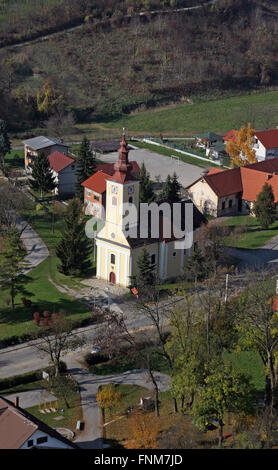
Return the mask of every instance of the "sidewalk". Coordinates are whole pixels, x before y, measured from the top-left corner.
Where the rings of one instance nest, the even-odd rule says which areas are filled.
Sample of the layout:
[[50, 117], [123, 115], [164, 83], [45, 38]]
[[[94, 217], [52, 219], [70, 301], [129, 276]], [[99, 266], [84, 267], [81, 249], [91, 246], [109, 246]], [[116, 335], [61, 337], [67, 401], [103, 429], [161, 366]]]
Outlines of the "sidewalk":
[[24, 260], [29, 264], [28, 268], [24, 272], [25, 274], [29, 272], [37, 266], [42, 262], [49, 256], [49, 252], [47, 247], [43, 241], [30, 225], [20, 217], [18, 219], [17, 228], [20, 232], [26, 226], [21, 235], [21, 239], [27, 251], [27, 254]]

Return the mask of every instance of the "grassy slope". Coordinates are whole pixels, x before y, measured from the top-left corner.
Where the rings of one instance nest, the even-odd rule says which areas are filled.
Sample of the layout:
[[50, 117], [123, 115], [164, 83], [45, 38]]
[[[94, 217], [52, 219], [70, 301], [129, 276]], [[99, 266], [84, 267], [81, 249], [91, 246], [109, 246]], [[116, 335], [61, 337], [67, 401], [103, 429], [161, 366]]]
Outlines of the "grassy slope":
[[[276, 114], [278, 110], [278, 91], [269, 91], [269, 92], [250, 94], [227, 98], [189, 104], [170, 107], [162, 110], [156, 110], [124, 116], [120, 119], [100, 124], [104, 127], [113, 128], [119, 128], [126, 127], [131, 136], [133, 131], [145, 134], [159, 134], [160, 132], [166, 135], [180, 136], [189, 136], [210, 130], [216, 132], [224, 134], [233, 127], [237, 128], [251, 120], [253, 125], [257, 130], [277, 125]], [[269, 120], [265, 119], [269, 113]]]

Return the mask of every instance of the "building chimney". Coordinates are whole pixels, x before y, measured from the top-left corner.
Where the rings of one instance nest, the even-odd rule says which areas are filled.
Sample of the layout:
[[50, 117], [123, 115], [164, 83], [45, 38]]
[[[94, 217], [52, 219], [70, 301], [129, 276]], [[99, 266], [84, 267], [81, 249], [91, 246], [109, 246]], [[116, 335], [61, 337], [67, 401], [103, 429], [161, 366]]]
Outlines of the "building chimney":
[[17, 395], [14, 399], [14, 405], [17, 409], [19, 406], [19, 398]]

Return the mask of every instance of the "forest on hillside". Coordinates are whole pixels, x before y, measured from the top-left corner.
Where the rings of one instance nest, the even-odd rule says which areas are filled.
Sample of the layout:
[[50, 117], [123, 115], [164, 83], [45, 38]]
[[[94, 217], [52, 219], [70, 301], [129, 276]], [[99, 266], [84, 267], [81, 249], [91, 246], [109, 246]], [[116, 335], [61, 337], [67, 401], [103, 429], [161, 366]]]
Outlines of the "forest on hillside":
[[[69, 128], [77, 121], [102, 121], [117, 118], [120, 114], [173, 102], [191, 103], [197, 95], [202, 97], [233, 91], [266, 89], [278, 85], [278, 28], [276, 12], [252, 0], [217, 0], [216, 4], [187, 12], [138, 16], [111, 15], [105, 19], [89, 21], [77, 30], [18, 48], [0, 48], [0, 89], [1, 117], [8, 122], [10, 129], [19, 130], [43, 126], [55, 128], [59, 123]], [[150, 8], [162, 3], [169, 8], [173, 5], [180, 6], [196, 3], [182, 0], [158, 2], [154, 0], [124, 0], [67, 1], [50, 0], [45, 3], [48, 8], [61, 8], [64, 3], [75, 5], [79, 10], [83, 4], [82, 14], [90, 12], [85, 9], [92, 4], [104, 14], [101, 6], [105, 4], [106, 12], [114, 12], [117, 6], [137, 8], [146, 5]], [[31, 0], [21, 2], [27, 5], [35, 2]], [[27, 14], [28, 24], [33, 23]], [[42, 16], [45, 9], [38, 9]]]

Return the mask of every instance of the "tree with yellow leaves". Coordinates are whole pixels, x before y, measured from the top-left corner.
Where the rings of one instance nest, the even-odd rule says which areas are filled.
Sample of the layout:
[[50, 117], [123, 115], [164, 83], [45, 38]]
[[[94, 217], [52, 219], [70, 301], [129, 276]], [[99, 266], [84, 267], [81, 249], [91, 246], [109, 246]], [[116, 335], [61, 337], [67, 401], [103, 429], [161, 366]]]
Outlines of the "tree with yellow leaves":
[[155, 449], [157, 446], [157, 437], [159, 429], [158, 421], [152, 414], [141, 411], [137, 409], [133, 411], [128, 419], [128, 426], [127, 424], [129, 439], [125, 441], [125, 447], [129, 449]]
[[257, 162], [255, 150], [253, 148], [254, 144], [253, 137], [255, 135], [255, 131], [252, 127], [251, 123], [248, 123], [248, 126], [242, 126], [239, 131], [235, 139], [229, 140], [226, 146], [226, 150], [231, 158], [231, 167], [239, 166], [243, 166], [247, 164], [251, 164]]
[[105, 409], [108, 408], [111, 416], [111, 409], [117, 407], [119, 403], [122, 394], [121, 393], [113, 384], [110, 384], [106, 386], [102, 386], [99, 390], [97, 396], [97, 400], [100, 407], [102, 409], [103, 417], [104, 418]]
[[37, 107], [39, 112], [47, 116], [49, 116], [55, 112], [59, 107], [64, 106], [64, 97], [62, 93], [61, 93], [55, 88], [51, 78], [47, 78], [42, 87], [42, 90], [37, 93]]

